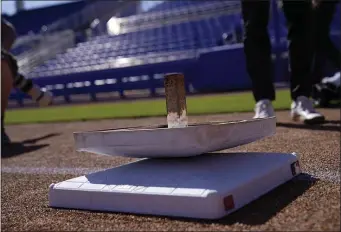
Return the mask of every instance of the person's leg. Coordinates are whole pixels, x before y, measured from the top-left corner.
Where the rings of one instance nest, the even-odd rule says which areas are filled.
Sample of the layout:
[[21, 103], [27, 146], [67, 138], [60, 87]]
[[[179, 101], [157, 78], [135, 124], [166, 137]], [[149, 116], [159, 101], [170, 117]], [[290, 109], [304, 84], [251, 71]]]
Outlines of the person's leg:
[[7, 21], [2, 18], [1, 21], [1, 46], [8, 51], [11, 49], [16, 39], [16, 34], [15, 29], [11, 23]]
[[311, 72], [313, 57], [313, 47], [314, 39], [313, 32], [312, 9], [312, 4], [311, 0], [294, 1], [290, 0], [283, 0], [283, 10], [286, 17], [288, 31], [289, 53], [289, 60], [291, 71], [290, 75], [291, 95], [293, 102], [291, 106], [291, 115], [293, 120], [301, 120], [307, 123], [319, 123], [324, 121], [324, 117], [314, 109], [313, 104], [310, 100], [312, 89], [312, 83]]
[[325, 41], [325, 33], [322, 32], [328, 31], [326, 29], [327, 24], [326, 19], [327, 18], [321, 17], [323, 12], [321, 8], [321, 4], [318, 5], [313, 7], [313, 14], [314, 36], [314, 56], [312, 71], [313, 84], [319, 83], [321, 81], [323, 74], [323, 69], [326, 62], [326, 54], [325, 49], [323, 49]]
[[[273, 116], [274, 114], [270, 101], [275, 100], [275, 91], [273, 83], [271, 55], [271, 45], [267, 27], [268, 25], [270, 9], [270, 1], [266, 0], [267, 1], [242, 0], [242, 15], [244, 23], [244, 52], [246, 60], [246, 65], [247, 71], [252, 81], [253, 93], [254, 98], [257, 103], [255, 108], [256, 113], [255, 117], [264, 117]], [[259, 109], [263, 109], [262, 113]]]
[[1, 138], [3, 145], [7, 144], [11, 142], [9, 138], [5, 132], [4, 125], [5, 112], [8, 104], [8, 100], [11, 90], [13, 86], [13, 78], [11, 69], [9, 65], [10, 65], [6, 59], [5, 55], [3, 53], [3, 49], [9, 51], [14, 43], [16, 39], [16, 34], [15, 29], [12, 24], [2, 18], [1, 21]]
[[11, 142], [4, 130], [4, 119], [5, 113], [8, 103], [8, 99], [10, 95], [13, 85], [13, 81], [12, 74], [10, 68], [8, 64], [5, 60], [1, 60], [1, 128], [2, 144], [6, 144]]
[[327, 32], [326, 45], [325, 43], [326, 49], [326, 56], [329, 61], [334, 65], [336, 69], [340, 70], [341, 61], [340, 56], [340, 51], [335, 45], [331, 39], [330, 36], [330, 27], [333, 20], [334, 14], [335, 14], [336, 6], [339, 2], [338, 0], [331, 0], [327, 1], [324, 1], [321, 3], [322, 7], [324, 13], [322, 17], [326, 17], [328, 31]]
[[336, 5], [340, 1], [332, 0], [320, 2], [314, 6], [314, 26], [315, 40], [314, 55], [314, 63], [312, 75], [313, 79], [313, 86], [312, 97], [317, 105], [323, 107], [327, 107], [330, 101], [337, 97], [339, 90], [339, 78], [340, 73], [338, 72], [332, 77], [326, 77], [324, 73], [325, 67], [328, 60], [334, 67], [338, 71], [340, 70], [340, 53], [338, 49], [332, 41], [330, 37], [330, 28], [334, 15], [336, 9]]
[[246, 59], [246, 65], [248, 73], [252, 81], [254, 97], [256, 101], [263, 99], [275, 100], [275, 93], [273, 85], [271, 61], [271, 45], [267, 28], [269, 19], [270, 1], [264, 1], [242, 0], [242, 15], [244, 22], [244, 51]]
[[312, 63], [313, 39], [312, 15], [311, 0], [294, 1], [288, 0], [283, 0], [283, 10], [286, 18], [288, 30], [289, 54], [289, 59], [291, 71], [290, 81], [291, 83], [291, 96], [294, 101], [299, 96], [303, 96], [310, 97], [311, 89], [311, 84], [310, 71]]
[[317, 6], [313, 8], [314, 14], [314, 28], [315, 44], [314, 48], [315, 54], [314, 53], [313, 74], [313, 84], [320, 83], [324, 76], [323, 71], [328, 58], [334, 66], [338, 69], [340, 68], [340, 55], [339, 51], [333, 43], [330, 38], [330, 25], [333, 19], [333, 18], [337, 2], [338, 1], [332, 0], [329, 1], [323, 1]]

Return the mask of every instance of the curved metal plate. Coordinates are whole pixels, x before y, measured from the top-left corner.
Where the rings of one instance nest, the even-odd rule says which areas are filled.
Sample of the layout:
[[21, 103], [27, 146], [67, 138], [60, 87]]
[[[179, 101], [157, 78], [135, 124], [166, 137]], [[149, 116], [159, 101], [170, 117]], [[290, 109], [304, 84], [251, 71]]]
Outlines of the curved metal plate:
[[89, 152], [104, 155], [129, 157], [138, 158], [160, 158], [197, 156], [208, 152], [212, 152], [231, 148], [250, 143], [275, 134], [276, 128], [276, 116], [264, 119], [255, 119], [238, 121], [222, 122], [213, 122], [202, 124], [192, 124], [183, 128], [167, 128], [167, 126], [163, 126], [156, 128], [137, 127], [133, 128], [114, 129], [82, 132], [75, 132], [74, 135], [76, 150]]

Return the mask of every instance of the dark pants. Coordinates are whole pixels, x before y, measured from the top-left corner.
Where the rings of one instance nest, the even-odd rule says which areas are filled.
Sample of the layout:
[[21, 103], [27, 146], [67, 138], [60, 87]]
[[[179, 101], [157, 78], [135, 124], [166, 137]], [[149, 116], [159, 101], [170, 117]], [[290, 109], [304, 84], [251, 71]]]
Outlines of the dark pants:
[[314, 9], [313, 14], [314, 18], [314, 26], [315, 42], [314, 51], [313, 74], [313, 78], [314, 84], [320, 82], [324, 75], [323, 73], [327, 59], [328, 59], [335, 68], [340, 69], [341, 62], [340, 59], [340, 52], [331, 40], [330, 37], [330, 25], [333, 19], [335, 11], [336, 5], [339, 1], [331, 0], [327, 1], [322, 1], [318, 7]]
[[[252, 81], [253, 87], [253, 93], [255, 100], [266, 99], [275, 100], [275, 90], [273, 82], [273, 74], [271, 58], [271, 45], [267, 29], [270, 11], [270, 0], [255, 1], [253, 0], [242, 0], [242, 14], [244, 22], [244, 50], [246, 58], [246, 62], [247, 70]], [[287, 21], [289, 48], [289, 56], [291, 91], [291, 96], [294, 101], [300, 95], [309, 97], [311, 93], [312, 83], [310, 78], [312, 61], [312, 30], [311, 17], [312, 15], [311, 0], [302, 0], [298, 1], [288, 0], [283, 0], [283, 10]]]

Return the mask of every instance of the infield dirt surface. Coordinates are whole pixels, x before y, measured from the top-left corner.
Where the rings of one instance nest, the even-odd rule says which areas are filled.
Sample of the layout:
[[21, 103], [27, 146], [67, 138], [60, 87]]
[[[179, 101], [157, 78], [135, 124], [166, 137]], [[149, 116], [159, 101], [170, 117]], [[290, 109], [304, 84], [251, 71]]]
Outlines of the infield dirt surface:
[[[340, 231], [340, 109], [319, 109], [325, 115], [328, 120], [326, 124], [319, 126], [305, 126], [300, 123], [290, 122], [288, 111], [277, 112], [277, 130], [276, 135], [253, 143], [235, 148], [227, 151], [282, 152], [290, 153], [295, 152], [299, 155], [303, 174], [279, 187], [243, 208], [228, 216], [217, 221], [197, 220], [112, 213], [90, 212], [86, 211], [53, 209], [48, 207], [48, 188], [50, 184], [58, 182], [96, 170], [114, 167], [135, 160], [127, 158], [100, 156], [93, 154], [75, 152], [72, 132], [79, 131], [138, 126], [147, 126], [165, 124], [165, 118], [154, 118], [60, 123], [48, 124], [14, 125], [5, 127], [15, 144], [10, 147], [2, 149], [2, 161], [1, 218], [3, 231], [40, 230], [69, 231], [78, 230], [119, 231], [226, 231], [255, 230], [259, 231], [270, 230], [287, 231], [291, 230], [302, 231]], [[238, 120], [251, 118], [253, 113], [240, 113], [204, 116], [189, 116], [190, 123], [220, 120]]]

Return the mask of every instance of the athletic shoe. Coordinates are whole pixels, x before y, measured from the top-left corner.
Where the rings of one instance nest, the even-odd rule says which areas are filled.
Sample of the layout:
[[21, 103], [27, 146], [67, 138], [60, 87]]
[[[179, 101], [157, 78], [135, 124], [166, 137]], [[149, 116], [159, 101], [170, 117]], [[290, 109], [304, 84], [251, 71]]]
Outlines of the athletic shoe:
[[321, 83], [325, 84], [329, 84], [333, 86], [335, 86], [335, 88], [337, 88], [341, 86], [341, 74], [340, 72], [336, 72], [333, 76], [330, 77], [326, 77], [322, 79]]
[[261, 118], [266, 118], [270, 117], [275, 116], [275, 114], [271, 101], [267, 99], [263, 99], [259, 101], [258, 101], [255, 106], [255, 116], [252, 118], [256, 119]]
[[322, 123], [325, 121], [325, 117], [320, 113], [316, 111], [313, 105], [313, 102], [308, 98], [304, 96], [300, 96], [296, 99], [297, 100], [292, 102], [291, 107], [291, 117], [293, 121], [302, 121], [306, 124], [315, 124]]

